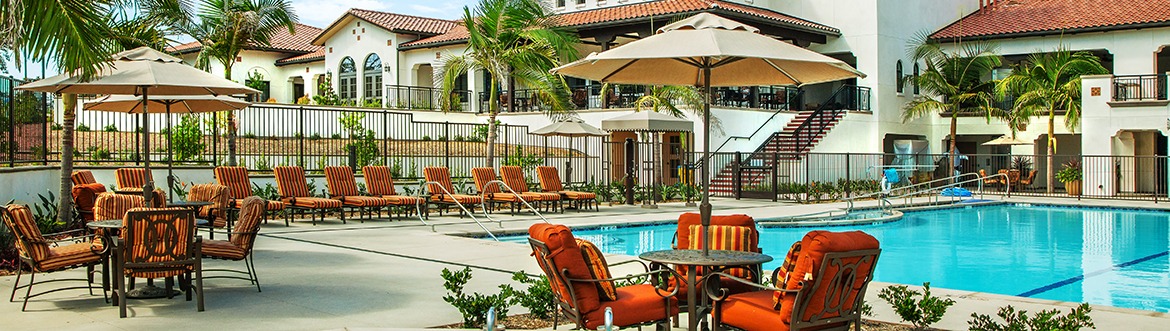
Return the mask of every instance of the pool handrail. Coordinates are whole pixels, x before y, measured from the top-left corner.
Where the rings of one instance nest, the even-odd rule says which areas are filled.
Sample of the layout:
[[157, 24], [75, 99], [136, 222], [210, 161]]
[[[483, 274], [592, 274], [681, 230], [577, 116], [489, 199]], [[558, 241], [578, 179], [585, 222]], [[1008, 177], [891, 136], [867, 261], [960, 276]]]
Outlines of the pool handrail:
[[[977, 173], [964, 173], [959, 175], [937, 179], [925, 182], [913, 184], [912, 185], [896, 188], [903, 190], [939, 182], [957, 180], [963, 177], [974, 176], [978, 178], [979, 177]], [[844, 201], [848, 203], [847, 211], [851, 212], [854, 207], [854, 201], [860, 199], [874, 197], [880, 197], [888, 193], [885, 190], [854, 197], [845, 198]], [[895, 188], [891, 188], [892, 191]]]
[[[429, 188], [430, 184], [435, 184], [434, 186], [438, 187], [443, 191], [442, 194], [451, 197], [451, 201], [456, 205], [489, 235], [489, 236], [496, 241], [500, 240], [485, 226], [474, 216], [474, 213], [469, 210], [461, 203], [440, 183], [436, 181], [424, 181], [426, 180], [420, 182], [420, 186], [418, 191], [420, 194], [420, 198], [416, 202], [416, 211], [418, 211], [419, 219], [423, 224], [431, 226], [433, 232], [435, 229], [435, 225], [427, 223], [422, 215], [420, 204], [428, 202], [430, 195]], [[489, 216], [488, 216], [485, 208], [484, 215], [489, 221], [497, 222], [502, 228], [502, 222], [494, 220]]]
[[[966, 183], [977, 182], [981, 200], [983, 197], [983, 185], [986, 179], [994, 177], [998, 177], [1002, 176], [1006, 183], [1008, 180], [1007, 174], [1001, 173], [991, 175], [985, 176], [980, 176], [976, 178], [945, 185], [941, 187], [934, 187], [926, 189], [891, 197], [887, 197], [883, 200], [888, 203], [890, 199], [897, 199], [916, 196], [915, 195], [940, 189], [944, 189], [952, 187], [958, 187], [961, 185]], [[1006, 185], [1006, 195], [1010, 196], [1011, 185]]]
[[[521, 196], [520, 194], [515, 191], [503, 181], [496, 179], [498, 180], [491, 180], [484, 184], [484, 188], [485, 192], [490, 185], [495, 184], [505, 189], [510, 193], [516, 197], [516, 199], [520, 201], [530, 210], [543, 221], [547, 223], [551, 224], [542, 214], [525, 200]], [[486, 208], [485, 213], [486, 215]]]

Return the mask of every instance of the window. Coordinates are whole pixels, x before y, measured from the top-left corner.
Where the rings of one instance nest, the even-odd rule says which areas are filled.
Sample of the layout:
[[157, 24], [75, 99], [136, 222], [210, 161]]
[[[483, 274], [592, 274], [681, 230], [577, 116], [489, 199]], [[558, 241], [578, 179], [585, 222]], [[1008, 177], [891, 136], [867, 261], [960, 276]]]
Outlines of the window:
[[903, 61], [899, 59], [896, 63], [896, 93], [900, 94], [904, 92], [904, 77]]
[[382, 90], [383, 82], [382, 64], [377, 54], [371, 54], [367, 56], [363, 69], [363, 85], [364, 89], [363, 98], [368, 99], [381, 99], [383, 92]]
[[913, 93], [916, 95], [920, 94], [920, 87], [918, 83], [919, 74], [920, 74], [919, 64], [916, 62], [913, 67]]
[[342, 59], [339, 69], [338, 80], [338, 95], [339, 99], [352, 101], [357, 98], [356, 68], [353, 59], [349, 57], [346, 57]]
[[577, 0], [576, 3], [578, 5], [585, 5], [585, 0]]
[[557, 0], [556, 3], [556, 5], [558, 8], [565, 7], [566, 3], [566, 0]]

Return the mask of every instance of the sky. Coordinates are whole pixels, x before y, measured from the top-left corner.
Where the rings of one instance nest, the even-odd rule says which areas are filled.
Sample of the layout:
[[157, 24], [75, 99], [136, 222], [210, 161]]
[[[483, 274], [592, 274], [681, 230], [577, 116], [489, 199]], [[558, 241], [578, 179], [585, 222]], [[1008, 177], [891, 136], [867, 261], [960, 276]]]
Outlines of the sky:
[[[467, 6], [473, 6], [475, 0], [350, 0], [346, 1], [336, 0], [290, 0], [302, 24], [325, 28], [349, 9], [356, 8], [444, 19], [456, 19], [462, 17], [462, 7]], [[32, 63], [26, 67], [21, 63], [22, 68], [18, 69], [13, 61], [8, 61], [7, 75], [20, 79], [26, 77], [42, 77], [41, 65]], [[53, 75], [57, 73], [50, 64], [46, 75]], [[190, 40], [186, 38], [175, 37], [179, 40]]]

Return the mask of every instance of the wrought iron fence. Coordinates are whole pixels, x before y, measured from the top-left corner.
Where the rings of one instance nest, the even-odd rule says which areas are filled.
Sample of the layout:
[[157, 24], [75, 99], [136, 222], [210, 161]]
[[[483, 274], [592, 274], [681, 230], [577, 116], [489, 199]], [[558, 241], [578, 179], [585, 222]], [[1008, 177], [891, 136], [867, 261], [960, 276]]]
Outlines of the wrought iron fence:
[[52, 99], [50, 94], [15, 90], [16, 86], [25, 82], [5, 75], [0, 77], [0, 132], [4, 136], [0, 141], [0, 162], [6, 163], [10, 167], [18, 165], [35, 164], [47, 164], [48, 160], [47, 146], [50, 139], [48, 127], [50, 123], [47, 119], [52, 109]]
[[743, 87], [721, 87], [713, 89], [712, 104], [718, 106], [758, 109], [802, 111], [802, 94], [800, 89], [787, 86], [745, 86]]
[[1168, 93], [1167, 74], [1155, 74], [1151, 75], [1137, 75], [1113, 76], [1113, 101], [1135, 101], [1158, 100], [1167, 100]]
[[423, 110], [440, 110], [469, 112], [474, 110], [471, 107], [471, 92], [468, 90], [454, 90], [451, 104], [447, 107], [441, 104], [441, 89], [431, 87], [427, 87], [396, 85], [386, 85], [386, 101], [385, 108], [396, 109]]

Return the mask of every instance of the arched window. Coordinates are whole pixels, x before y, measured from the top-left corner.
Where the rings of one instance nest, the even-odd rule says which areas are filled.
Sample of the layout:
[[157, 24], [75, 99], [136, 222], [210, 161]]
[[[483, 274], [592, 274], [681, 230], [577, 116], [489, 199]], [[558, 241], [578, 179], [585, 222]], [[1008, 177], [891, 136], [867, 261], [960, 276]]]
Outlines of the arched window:
[[896, 92], [900, 94], [904, 92], [904, 78], [903, 61], [899, 59], [896, 63]]
[[341, 60], [338, 77], [338, 97], [343, 100], [353, 100], [357, 98], [357, 73], [355, 64], [352, 58], [346, 57]]
[[919, 75], [920, 73], [919, 64], [916, 62], [913, 67], [913, 91], [915, 95], [921, 94], [920, 93], [920, 89], [918, 81]]
[[378, 55], [372, 53], [367, 56], [363, 69], [363, 83], [364, 89], [363, 98], [368, 99], [381, 99], [383, 92], [382, 93], [383, 82], [382, 63]]

